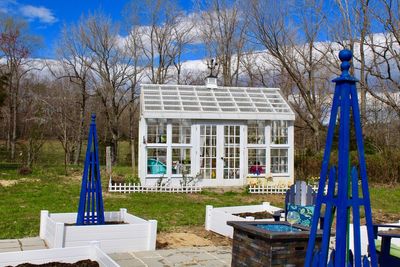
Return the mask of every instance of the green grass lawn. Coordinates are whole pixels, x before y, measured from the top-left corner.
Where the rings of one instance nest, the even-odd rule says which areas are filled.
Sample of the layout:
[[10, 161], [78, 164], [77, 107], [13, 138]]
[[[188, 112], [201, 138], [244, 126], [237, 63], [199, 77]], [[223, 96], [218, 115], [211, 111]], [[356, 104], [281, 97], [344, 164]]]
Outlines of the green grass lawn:
[[[37, 236], [39, 231], [39, 218], [40, 210], [46, 209], [52, 212], [76, 212], [78, 203], [80, 186], [81, 167], [69, 168], [69, 175], [65, 177], [63, 167], [50, 167], [36, 168], [32, 174], [24, 176], [18, 175], [16, 170], [0, 164], [0, 180], [17, 183], [6, 186], [0, 186], [0, 239], [9, 238], [16, 238], [28, 236]], [[158, 231], [172, 231], [175, 227], [186, 226], [199, 226], [204, 224], [205, 210], [205, 205], [223, 206], [253, 204], [258, 204], [264, 201], [269, 201], [274, 205], [283, 206], [283, 196], [269, 195], [251, 195], [244, 192], [232, 192], [220, 193], [205, 191], [199, 194], [140, 193], [132, 194], [107, 193], [107, 181], [103, 178], [104, 203], [106, 211], [117, 210], [122, 207], [127, 208], [130, 213], [148, 219], [158, 219]], [[391, 220], [400, 218], [400, 186], [390, 187], [372, 186], [371, 191], [372, 205], [375, 213], [381, 218], [383, 216]], [[124, 168], [120, 168], [122, 174]]]
[[[51, 212], [76, 212], [79, 199], [81, 168], [69, 168], [69, 176], [63, 176], [64, 171], [63, 167], [51, 168], [53, 167], [37, 168], [32, 174], [23, 176], [17, 174], [17, 171], [5, 168], [0, 163], [0, 181], [17, 182], [16, 184], [0, 187], [0, 239], [30, 236], [37, 236], [39, 232], [39, 218], [40, 210], [45, 209]], [[107, 181], [103, 178], [103, 190], [105, 210], [109, 211], [121, 208], [127, 208], [129, 212], [140, 217], [158, 220], [158, 231], [169, 231], [181, 226], [196, 226], [204, 224], [205, 216], [205, 205], [223, 206], [228, 205], [259, 204], [263, 201], [272, 201], [272, 204], [282, 206], [283, 196], [253, 196], [243, 192], [228, 192], [223, 194], [207, 191], [197, 194], [142, 193], [130, 194], [107, 193]]]
[[[39, 232], [39, 222], [40, 210], [46, 209], [52, 212], [76, 212], [78, 204], [82, 170], [82, 166], [68, 167], [68, 175], [65, 175], [62, 153], [59, 143], [55, 141], [48, 141], [45, 145], [31, 175], [19, 175], [16, 170], [22, 165], [18, 163], [7, 163], [6, 154], [0, 145], [0, 239], [9, 238], [16, 238], [28, 236], [37, 236]], [[273, 205], [282, 207], [284, 200], [283, 195], [252, 195], [244, 192], [227, 192], [223, 194], [210, 191], [204, 191], [199, 194], [141, 193], [131, 194], [107, 193], [107, 179], [103, 174], [103, 190], [105, 210], [109, 211], [127, 208], [130, 213], [146, 219], [157, 219], [159, 231], [171, 231], [178, 227], [202, 226], [205, 222], [205, 205], [224, 206], [255, 204], [259, 204], [264, 201], [269, 201]], [[376, 221], [395, 221], [400, 219], [400, 185], [392, 186], [372, 185], [370, 187], [373, 215]], [[113, 167], [114, 176], [123, 179], [134, 179], [129, 166], [126, 155], [129, 150], [128, 142], [121, 142], [120, 166]]]

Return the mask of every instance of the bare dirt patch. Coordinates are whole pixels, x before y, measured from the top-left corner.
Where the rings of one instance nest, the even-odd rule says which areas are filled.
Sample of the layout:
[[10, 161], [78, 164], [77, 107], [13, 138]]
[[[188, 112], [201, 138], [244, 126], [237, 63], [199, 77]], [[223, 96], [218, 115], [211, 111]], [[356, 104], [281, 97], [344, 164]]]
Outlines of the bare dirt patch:
[[398, 222], [399, 220], [399, 214], [392, 214], [386, 213], [379, 209], [373, 209], [372, 214], [374, 224], [375, 223], [389, 223]]
[[230, 246], [232, 243], [231, 239], [217, 234], [212, 232], [206, 231], [203, 226], [192, 226], [188, 227], [180, 227], [176, 229], [172, 232], [162, 232], [157, 234], [157, 249], [168, 248], [168, 249], [186, 247], [212, 246]]
[[20, 178], [22, 179], [14, 180], [0, 180], [0, 185], [4, 187], [14, 186], [15, 185], [19, 183], [32, 182], [39, 182], [40, 180], [41, 179], [25, 178]]

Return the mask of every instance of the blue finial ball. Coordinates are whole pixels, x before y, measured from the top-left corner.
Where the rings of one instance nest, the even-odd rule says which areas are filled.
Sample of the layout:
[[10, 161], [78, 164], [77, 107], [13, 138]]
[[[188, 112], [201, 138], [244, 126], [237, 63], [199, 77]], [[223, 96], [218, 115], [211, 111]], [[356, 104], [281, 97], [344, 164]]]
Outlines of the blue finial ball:
[[96, 118], [96, 114], [94, 112], [93, 114], [92, 112], [91, 117], [92, 122], [94, 122]]
[[342, 62], [349, 61], [352, 59], [352, 52], [350, 50], [346, 49], [339, 51], [339, 58]]
[[344, 49], [339, 52], [339, 59], [342, 61], [341, 66], [341, 70], [345, 72], [347, 72], [350, 68], [350, 62], [349, 62], [352, 58], [352, 52], [350, 50]]

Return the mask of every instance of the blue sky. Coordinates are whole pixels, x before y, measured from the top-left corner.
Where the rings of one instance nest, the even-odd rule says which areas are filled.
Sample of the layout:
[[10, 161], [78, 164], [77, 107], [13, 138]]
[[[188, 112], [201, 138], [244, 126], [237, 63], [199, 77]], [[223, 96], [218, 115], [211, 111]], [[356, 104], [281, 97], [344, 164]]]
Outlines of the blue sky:
[[[22, 18], [28, 21], [32, 33], [43, 37], [43, 44], [41, 48], [37, 50], [33, 56], [43, 58], [54, 58], [54, 47], [63, 25], [78, 21], [81, 16], [99, 10], [111, 16], [116, 21], [122, 21], [122, 13], [125, 7], [131, 0], [0, 0], [0, 13], [5, 13], [9, 15]], [[195, 59], [200, 59], [206, 57], [203, 45], [199, 44], [194, 44], [194, 49], [184, 55], [184, 60]], [[334, 3], [333, 0], [325, 0], [323, 9], [327, 11], [329, 21], [337, 16], [338, 9], [333, 7]], [[193, 0], [177, 0], [182, 8], [189, 14], [193, 11]], [[324, 41], [329, 39], [328, 33], [324, 31], [320, 33], [319, 40]], [[145, 0], [135, 0], [139, 3]], [[295, 2], [300, 0], [292, 0]], [[373, 30], [378, 32], [378, 29]]]
[[[124, 8], [129, 1], [123, 0], [0, 0], [0, 12], [4, 12], [13, 16], [21, 17], [29, 22], [30, 29], [32, 33], [41, 36], [43, 40], [42, 48], [36, 51], [35, 57], [48, 58], [53, 56], [54, 46], [64, 23], [68, 24], [72, 22], [76, 22], [80, 18], [82, 14], [86, 14], [94, 11], [101, 10], [112, 17], [116, 21], [121, 20], [121, 15]], [[192, 11], [192, 0], [178, 0], [181, 7], [188, 12]], [[140, 2], [142, 0], [136, 0]]]

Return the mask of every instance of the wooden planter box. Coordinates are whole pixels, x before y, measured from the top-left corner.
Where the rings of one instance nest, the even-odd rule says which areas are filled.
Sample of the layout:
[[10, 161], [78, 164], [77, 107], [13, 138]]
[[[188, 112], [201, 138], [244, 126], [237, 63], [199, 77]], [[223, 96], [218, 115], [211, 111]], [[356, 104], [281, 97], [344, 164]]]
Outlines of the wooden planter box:
[[40, 230], [40, 236], [46, 243], [49, 248], [60, 248], [69, 247], [86, 246], [92, 241], [99, 241], [102, 250], [108, 253], [121, 252], [144, 251], [155, 250], [157, 229], [157, 220], [151, 220], [148, 221], [130, 214], [124, 208], [117, 212], [105, 212], [105, 222], [122, 222], [122, 224], [90, 225], [81, 226], [75, 225], [76, 221], [77, 213], [50, 213], [45, 210], [41, 211]]
[[39, 250], [22, 251], [12, 252], [0, 253], [0, 266], [13, 266], [24, 263], [38, 264], [42, 264], [50, 262], [58, 262], [73, 263], [82, 260], [91, 259], [89, 260], [97, 261], [101, 267], [119, 267], [119, 265], [107, 255], [99, 248], [99, 242], [92, 242], [89, 246], [66, 248], [45, 249]]
[[[286, 222], [263, 222], [255, 221], [253, 222], [228, 222], [234, 229], [233, 245], [232, 250], [232, 266], [263, 266], [267, 267], [272, 266], [304, 266], [304, 264], [309, 236], [309, 229], [298, 225], [293, 226], [302, 230], [299, 232], [275, 232], [269, 231], [256, 227], [257, 224], [280, 224], [291, 225]], [[315, 248], [319, 248], [322, 237], [322, 232], [317, 234], [316, 243]]]
[[[242, 218], [233, 214], [249, 212], [261, 212], [265, 211], [272, 214], [277, 211], [282, 209], [274, 206], [273, 206], [268, 202], [264, 202], [260, 205], [252, 205], [240, 206], [222, 207], [214, 208], [213, 206], [209, 205], [206, 206], [205, 227], [206, 230], [215, 232], [222, 235], [232, 238], [233, 236], [233, 228], [226, 223], [229, 221], [254, 221], [253, 217]], [[263, 219], [266, 221], [275, 221], [272, 219]], [[260, 221], [259, 219], [256, 221]]]

